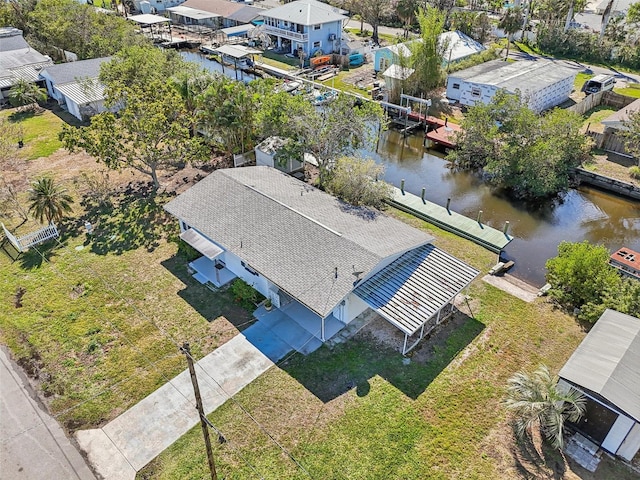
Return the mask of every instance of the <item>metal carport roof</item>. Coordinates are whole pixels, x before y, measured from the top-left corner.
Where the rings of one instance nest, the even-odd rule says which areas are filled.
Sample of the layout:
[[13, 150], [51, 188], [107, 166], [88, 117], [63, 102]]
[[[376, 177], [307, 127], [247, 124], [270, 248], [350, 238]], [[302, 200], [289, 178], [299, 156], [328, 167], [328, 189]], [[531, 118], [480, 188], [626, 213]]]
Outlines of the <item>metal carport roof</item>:
[[354, 293], [384, 318], [408, 336], [414, 335], [430, 319], [449, 303], [478, 275], [479, 271], [431, 244], [427, 244], [412, 250], [408, 251], [355, 289]]

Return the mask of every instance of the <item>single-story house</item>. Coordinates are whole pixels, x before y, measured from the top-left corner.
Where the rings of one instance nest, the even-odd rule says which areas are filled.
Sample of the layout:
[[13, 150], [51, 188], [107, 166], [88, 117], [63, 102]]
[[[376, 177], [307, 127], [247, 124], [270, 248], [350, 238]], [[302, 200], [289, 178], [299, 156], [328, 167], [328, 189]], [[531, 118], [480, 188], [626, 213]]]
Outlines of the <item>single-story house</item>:
[[605, 128], [611, 130], [626, 130], [629, 128], [624, 124], [630, 120], [630, 115], [639, 111], [640, 109], [640, 99], [637, 99], [625, 107], [612, 114], [601, 121]]
[[587, 399], [586, 413], [576, 426], [580, 433], [584, 435], [602, 449], [630, 461], [640, 449], [640, 319], [613, 310], [607, 309], [559, 372], [559, 387], [566, 388], [572, 387], [583, 393]]
[[244, 24], [248, 24], [252, 22], [258, 22], [265, 10], [252, 6], [247, 5], [242, 2], [234, 2], [226, 0], [188, 0], [181, 4], [182, 7], [194, 9], [218, 15], [221, 20], [219, 25], [223, 28], [233, 27]]
[[448, 75], [446, 97], [457, 101], [462, 105], [471, 106], [478, 102], [489, 103], [498, 90], [504, 90], [512, 94], [519, 92], [523, 99], [532, 110], [538, 113], [558, 105], [568, 99], [573, 87], [574, 80], [579, 70], [552, 61], [542, 60], [507, 62], [500, 60], [494, 60], [478, 65]]
[[403, 353], [407, 352], [432, 328], [440, 321], [453, 300], [477, 275], [478, 271], [431, 244], [433, 238], [424, 232], [374, 210], [350, 206], [332, 196], [274, 168], [257, 166], [217, 170], [163, 207], [179, 220], [182, 239], [204, 255], [190, 264], [198, 281], [218, 287], [236, 278], [242, 279], [270, 300], [276, 310], [296, 312], [292, 319], [323, 343], [368, 309], [372, 309], [404, 333]]
[[640, 280], [640, 253], [626, 247], [622, 247], [612, 254], [610, 255], [609, 264], [618, 270], [622, 274], [635, 279]]
[[36, 83], [40, 82], [40, 73], [43, 68], [53, 65], [51, 58], [38, 52], [29, 45], [22, 36], [23, 32], [17, 28], [11, 27], [0, 27], [0, 104], [5, 103], [8, 96], [8, 91], [20, 80], [24, 80]]
[[[627, 150], [624, 137], [620, 133], [628, 129], [626, 124], [630, 119], [630, 115], [640, 111], [640, 99], [636, 99], [627, 105], [604, 119], [601, 122], [604, 128], [602, 134], [596, 134], [594, 137], [596, 147], [608, 151], [614, 152], [622, 155], [631, 156]], [[607, 95], [608, 91], [603, 94]]]
[[296, 0], [278, 7], [264, 11], [264, 31], [271, 36], [278, 51], [283, 51], [294, 54], [301, 49], [308, 56], [312, 56], [320, 51], [325, 54], [339, 51], [342, 41], [343, 27], [348, 17], [344, 15], [344, 11], [325, 3], [314, 0]]
[[45, 83], [49, 96], [54, 99], [70, 113], [81, 121], [91, 116], [106, 110], [104, 103], [104, 87], [98, 80], [101, 65], [111, 59], [111, 56], [65, 63], [49, 66], [39, 74]]
[[183, 5], [179, 5], [179, 6], [167, 8], [170, 18], [174, 24], [198, 27], [204, 27], [214, 29], [220, 28], [222, 24], [222, 17], [218, 14], [213, 13], [193, 8], [187, 7]]
[[[440, 34], [438, 40], [439, 44], [444, 47], [443, 58], [443, 66], [455, 63], [475, 54], [486, 50], [486, 47], [460, 31], [451, 31]], [[399, 56], [409, 58], [411, 54], [409, 46], [409, 42], [379, 48], [375, 51], [374, 58], [374, 70], [378, 72], [384, 72], [389, 66], [399, 63]]]

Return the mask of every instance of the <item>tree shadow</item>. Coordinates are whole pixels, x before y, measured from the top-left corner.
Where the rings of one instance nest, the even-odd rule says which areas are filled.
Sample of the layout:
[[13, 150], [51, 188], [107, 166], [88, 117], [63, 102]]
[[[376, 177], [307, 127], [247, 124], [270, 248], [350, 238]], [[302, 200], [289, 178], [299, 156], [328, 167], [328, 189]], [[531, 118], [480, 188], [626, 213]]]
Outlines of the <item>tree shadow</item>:
[[225, 318], [240, 331], [251, 325], [254, 321], [251, 313], [234, 302], [233, 296], [228, 288], [223, 288], [213, 291], [193, 279], [187, 268], [187, 259], [179, 254], [161, 262], [161, 265], [182, 282], [186, 286], [177, 293], [184, 300], [205, 319], [210, 322], [221, 316]]
[[552, 447], [545, 441], [539, 441], [539, 448], [529, 436], [519, 436], [516, 429], [515, 423], [511, 423], [513, 440], [511, 447], [511, 452], [517, 472], [523, 479], [542, 478], [552, 478], [555, 480], [562, 480], [566, 474], [567, 468], [566, 460], [560, 451]]
[[[371, 379], [376, 376], [382, 377], [396, 388], [412, 399], [418, 398], [430, 384], [451, 362], [457, 354], [473, 341], [484, 328], [484, 324], [463, 314], [464, 319], [461, 325], [453, 331], [448, 333], [442, 348], [437, 348], [427, 361], [423, 362], [409, 360], [401, 355], [397, 350], [381, 343], [366, 333], [360, 333], [346, 342], [337, 345], [332, 349], [324, 347], [306, 356], [297, 353], [283, 362], [280, 367], [304, 386], [319, 399], [326, 403], [355, 388], [357, 396], [366, 396], [369, 392]], [[421, 342], [429, 343], [431, 338], [428, 337]]]
[[[68, 221], [64, 224], [66, 235], [77, 236], [83, 233], [87, 233], [87, 238], [83, 245], [90, 247], [91, 252], [100, 255], [105, 255], [109, 253], [120, 255], [126, 251], [143, 248], [150, 252], [154, 251], [159, 245], [159, 239], [170, 230], [173, 223], [163, 209], [164, 199], [156, 195], [151, 184], [140, 182], [129, 184], [126, 190], [113, 198], [111, 205], [98, 204], [89, 199], [84, 199], [80, 204], [87, 210], [82, 218], [75, 218]], [[86, 232], [85, 222], [89, 222], [92, 229], [90, 234]]]

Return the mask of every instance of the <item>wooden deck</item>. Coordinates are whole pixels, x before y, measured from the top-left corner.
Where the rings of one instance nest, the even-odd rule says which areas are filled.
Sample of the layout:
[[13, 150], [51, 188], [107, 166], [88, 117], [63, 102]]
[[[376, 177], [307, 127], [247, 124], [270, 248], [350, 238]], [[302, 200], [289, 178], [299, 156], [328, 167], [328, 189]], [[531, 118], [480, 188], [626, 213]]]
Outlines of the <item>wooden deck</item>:
[[423, 201], [420, 197], [407, 192], [403, 192], [398, 188], [394, 188], [393, 197], [389, 204], [399, 209], [446, 230], [476, 243], [498, 254], [513, 238], [513, 237], [489, 226], [478, 222], [465, 216], [428, 201]]

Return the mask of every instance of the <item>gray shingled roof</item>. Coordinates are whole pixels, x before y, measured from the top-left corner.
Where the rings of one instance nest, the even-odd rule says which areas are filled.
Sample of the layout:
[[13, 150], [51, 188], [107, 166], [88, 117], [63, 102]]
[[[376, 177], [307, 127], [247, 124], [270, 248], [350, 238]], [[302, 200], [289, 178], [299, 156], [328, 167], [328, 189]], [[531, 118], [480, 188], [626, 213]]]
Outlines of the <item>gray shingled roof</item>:
[[560, 371], [559, 376], [576, 385], [587, 389], [600, 395], [627, 414], [640, 422], [640, 319], [607, 308], [600, 318]]
[[296, 0], [276, 8], [265, 11], [263, 15], [266, 17], [289, 21], [297, 24], [306, 25], [322, 24], [347, 19], [347, 17], [341, 14], [339, 9], [325, 3], [314, 0]]
[[398, 256], [406, 251], [431, 241], [432, 237], [399, 221], [370, 210], [352, 207], [323, 192], [273, 168], [258, 166], [216, 171], [166, 205], [166, 210], [240, 258], [257, 271], [324, 318], [354, 288], [355, 272], [363, 272], [360, 277], [366, 276], [385, 258]]
[[263, 14], [265, 10], [263, 9], [251, 6], [245, 6], [239, 10], [228, 15], [226, 18], [232, 20], [236, 21], [240, 23], [249, 23], [253, 20], [259, 17]]
[[45, 70], [54, 83], [58, 85], [77, 81], [77, 80], [97, 78], [100, 72], [100, 67], [103, 63], [111, 60], [111, 57], [103, 57], [101, 58], [91, 59], [65, 63], [57, 64], [46, 68]]

